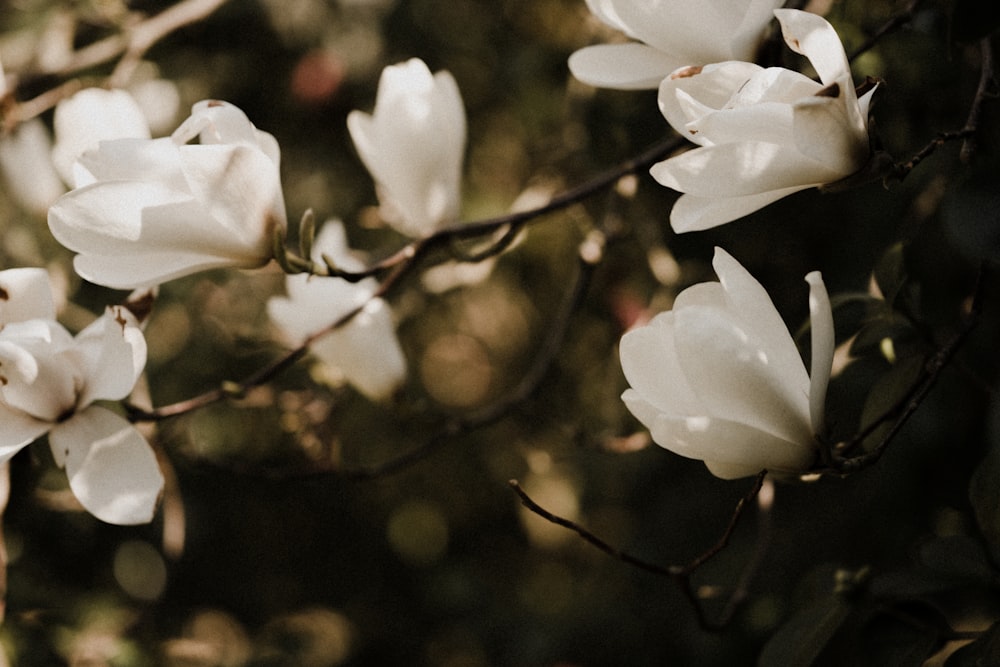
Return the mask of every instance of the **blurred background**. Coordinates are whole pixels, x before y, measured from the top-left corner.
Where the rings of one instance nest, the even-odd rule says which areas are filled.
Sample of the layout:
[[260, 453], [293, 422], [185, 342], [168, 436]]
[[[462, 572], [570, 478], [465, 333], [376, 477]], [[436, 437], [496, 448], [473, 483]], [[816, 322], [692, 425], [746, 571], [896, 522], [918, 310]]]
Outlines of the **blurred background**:
[[[407, 383], [390, 402], [372, 403], [308, 359], [244, 396], [149, 426], [168, 480], [161, 510], [150, 526], [112, 527], [79, 510], [41, 442], [14, 457], [4, 531], [8, 553], [6, 611], [0, 641], [11, 665], [442, 665], [573, 665], [913, 664], [955, 649], [1000, 618], [997, 557], [1000, 553], [1000, 410], [996, 397], [1000, 312], [994, 269], [977, 325], [922, 406], [878, 464], [851, 476], [776, 486], [772, 498], [753, 503], [722, 552], [693, 576], [709, 620], [725, 618], [733, 591], [746, 595], [722, 631], [705, 631], [689, 601], [670, 578], [651, 574], [600, 552], [574, 534], [526, 512], [507, 482], [516, 478], [538, 503], [641, 559], [664, 565], [688, 563], [718, 541], [752, 480], [715, 480], [703, 466], [654, 446], [623, 406], [617, 343], [625, 329], [667, 308], [683, 287], [711, 278], [712, 248], [722, 245], [763, 282], [793, 333], [807, 318], [805, 274], [818, 268], [835, 296], [839, 338], [856, 337], [853, 360], [834, 381], [828, 407], [835, 435], [849, 438], [864, 415], [899, 398], [925, 360], [958, 330], [981, 265], [996, 268], [1000, 244], [996, 108], [986, 103], [972, 159], [960, 160], [960, 141], [944, 145], [900, 182], [874, 182], [839, 193], [802, 192], [718, 230], [675, 236], [667, 221], [675, 195], [642, 173], [580, 203], [532, 222], [509, 252], [478, 264], [452, 265], [444, 255], [429, 258], [390, 295], [409, 369]], [[653, 92], [594, 90], [569, 76], [566, 57], [580, 46], [617, 38], [577, 0], [231, 0], [206, 19], [178, 30], [154, 46], [133, 82], [163, 114], [160, 135], [172, 131], [198, 99], [227, 99], [279, 140], [289, 220], [312, 208], [319, 219], [342, 218], [352, 245], [378, 260], [407, 242], [378, 220], [374, 187], [351, 145], [344, 120], [352, 109], [371, 111], [381, 68], [414, 57], [454, 74], [469, 114], [463, 219], [494, 217], [575, 186], [670, 136]], [[980, 78], [982, 39], [996, 24], [986, 2], [919, 2], [911, 20], [854, 61], [854, 74], [883, 80], [873, 110], [876, 139], [895, 160], [907, 161], [938, 134], [964, 127]], [[153, 405], [169, 404], [248, 376], [284, 352], [267, 320], [265, 300], [283, 290], [283, 275], [272, 267], [253, 272], [216, 271], [164, 284], [148, 327], [148, 392]], [[156, 14], [172, 2], [8, 0], [0, 13], [0, 57], [8, 74], [19, 74], [18, 100], [31, 99], [67, 79], [42, 72], [45, 59], [112, 35], [137, 12]], [[44, 266], [65, 285], [64, 321], [73, 330], [125, 294], [79, 282], [39, 211], [15, 196], [10, 175], [0, 199], [1, 267]], [[827, 14], [851, 51], [912, 2], [841, 0]], [[597, 228], [607, 235], [571, 315], [559, 314], [580, 277], [579, 254]], [[99, 64], [72, 77], [98, 85], [111, 69]], [[376, 468], [416, 451], [413, 461], [384, 472]], [[520, 381], [542, 366], [547, 371], [525, 391]], [[868, 298], [874, 272], [886, 302]], [[464, 428], [485, 411], [496, 411], [487, 424]], [[789, 58], [778, 39], [767, 56]]]

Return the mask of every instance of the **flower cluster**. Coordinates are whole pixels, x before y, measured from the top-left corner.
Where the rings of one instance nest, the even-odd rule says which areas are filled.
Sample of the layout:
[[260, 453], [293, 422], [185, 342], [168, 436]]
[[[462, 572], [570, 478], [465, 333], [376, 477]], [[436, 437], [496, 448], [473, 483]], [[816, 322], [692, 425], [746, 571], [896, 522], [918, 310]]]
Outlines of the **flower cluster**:
[[[349, 281], [343, 276], [366, 268], [349, 252], [343, 223], [329, 221], [314, 240], [303, 225], [301, 258], [283, 248], [287, 225], [277, 141], [230, 103], [203, 100], [170, 136], [154, 138], [136, 102], [123, 91], [84, 90], [57, 108], [51, 162], [69, 188], [46, 211], [52, 236], [74, 253], [75, 272], [88, 281], [118, 289], [147, 288], [214, 267], [258, 268], [275, 259], [288, 271], [309, 270], [286, 278], [284, 295], [272, 297], [266, 307], [277, 331], [291, 345], [304, 346], [369, 399], [384, 400], [403, 383], [407, 366], [389, 306], [373, 277]], [[861, 168], [869, 156], [867, 118], [872, 92], [857, 96], [845, 51], [831, 25], [817, 14], [776, 8], [777, 0], [696, 3], [586, 0], [596, 18], [637, 41], [586, 47], [571, 56], [568, 67], [585, 83], [620, 88], [659, 88], [659, 109], [672, 127], [698, 147], [654, 165], [650, 172], [657, 181], [683, 194], [670, 215], [675, 232], [705, 229], [737, 219], [795, 191], [837, 181]], [[674, 309], [622, 337], [620, 361], [631, 387], [622, 398], [659, 444], [681, 455], [704, 460], [712, 473], [727, 478], [753, 474], [762, 468], [794, 475], [815, 461], [833, 349], [833, 323], [825, 287], [817, 271], [809, 274], [813, 358], [809, 375], [765, 290], [721, 248], [714, 259], [720, 282], [693, 286], [678, 296]], [[163, 481], [148, 443], [125, 419], [93, 402], [124, 400], [145, 367], [145, 341], [132, 314], [115, 306], [74, 338], [57, 321], [43, 270], [20, 269], [0, 273], [0, 406], [5, 425], [0, 450], [3, 460], [45, 433], [81, 504], [100, 518], [122, 524], [149, 520]], [[384, 69], [372, 113], [352, 111], [346, 123], [358, 155], [374, 180], [383, 220], [402, 235], [423, 240], [460, 219], [466, 117], [457, 83], [448, 71], [433, 73], [421, 60], [413, 59]], [[782, 68], [766, 68], [750, 63], [776, 16], [787, 46], [809, 59], [819, 80]]]
[[42, 269], [23, 268], [0, 271], [0, 421], [0, 462], [4, 462], [27, 445], [46, 434], [56, 463], [66, 469], [70, 487], [81, 504], [95, 516], [110, 523], [127, 524], [149, 522], [164, 482], [155, 457], [144, 437], [124, 418], [95, 401], [118, 401], [129, 395], [144, 368], [146, 359], [146, 343], [135, 319], [125, 307], [109, 307], [101, 317], [74, 336], [55, 320], [55, 308], [46, 272]]

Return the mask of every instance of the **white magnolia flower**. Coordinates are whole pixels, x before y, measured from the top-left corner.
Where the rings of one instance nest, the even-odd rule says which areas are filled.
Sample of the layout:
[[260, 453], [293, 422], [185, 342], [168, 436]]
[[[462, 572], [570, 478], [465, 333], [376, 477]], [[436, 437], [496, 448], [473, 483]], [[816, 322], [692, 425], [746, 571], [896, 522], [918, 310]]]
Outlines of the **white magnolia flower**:
[[113, 307], [74, 337], [57, 322], [46, 271], [39, 269], [13, 269], [0, 272], [0, 421], [0, 464], [46, 433], [56, 464], [66, 469], [71, 490], [87, 510], [101, 520], [118, 524], [133, 524], [151, 521], [163, 481], [154, 453], [142, 435], [128, 421], [108, 409], [92, 403], [99, 400], [121, 400], [131, 392], [146, 362], [146, 342], [132, 315], [123, 307]]
[[16, 202], [27, 210], [44, 216], [50, 205], [67, 190], [62, 179], [55, 169], [52, 160], [52, 140], [48, 130], [40, 119], [32, 118], [17, 125], [10, 133], [0, 136], [0, 172], [3, 176], [7, 191]]
[[753, 60], [766, 28], [772, 17], [772, 10], [783, 4], [784, 0], [700, 0], [696, 2], [685, 0], [586, 0], [591, 12], [604, 23], [621, 31], [638, 42], [589, 46], [577, 51], [570, 56], [569, 67], [574, 77], [593, 86], [622, 89], [653, 89], [673, 71], [681, 67], [733, 60]]
[[721, 282], [698, 283], [678, 294], [673, 310], [660, 314], [648, 324], [624, 334], [620, 344], [621, 366], [631, 387], [621, 396], [629, 409], [649, 430], [655, 443], [681, 456], [702, 460], [714, 475], [727, 479], [753, 475], [764, 469], [781, 473], [802, 473], [814, 462], [818, 451], [815, 436], [823, 427], [825, 397], [831, 369], [834, 346], [833, 318], [826, 289], [818, 271], [809, 274], [812, 342], [811, 379], [785, 325], [763, 287], [732, 257], [717, 247], [713, 264]]
[[863, 168], [870, 155], [867, 121], [872, 90], [859, 99], [852, 82], [848, 60], [836, 32], [826, 20], [814, 14], [795, 10], [775, 10], [788, 46], [809, 59], [820, 78], [820, 82], [784, 68], [763, 68], [747, 62], [731, 62], [678, 70], [660, 84], [659, 107], [668, 121], [677, 131], [700, 147], [652, 166], [651, 173], [659, 183], [683, 193], [671, 212], [671, 224], [677, 233], [705, 229], [738, 219], [794, 192], [840, 180]]
[[[195, 105], [191, 115], [170, 137], [159, 139], [121, 139], [101, 142], [97, 149], [85, 153], [76, 164], [77, 187], [53, 204], [48, 215], [49, 228], [60, 243], [78, 253], [73, 264], [78, 274], [91, 282], [120, 289], [147, 287], [203, 270], [226, 266], [249, 268], [265, 265], [271, 258], [275, 228], [287, 225], [279, 176], [280, 151], [274, 137], [255, 128], [240, 109], [220, 101], [203, 101]], [[187, 144], [197, 137], [199, 144]]]
[[[294, 274], [286, 277], [287, 297], [272, 297], [268, 303], [268, 311], [272, 320], [290, 342], [296, 346], [363, 304], [365, 308], [344, 325], [326, 334], [311, 344], [310, 350], [321, 362], [339, 370], [348, 382], [369, 398], [376, 400], [389, 396], [405, 379], [406, 361], [396, 335], [390, 307], [382, 298], [371, 299], [379, 284], [373, 277], [352, 283], [344, 279]], [[350, 271], [362, 270], [363, 264], [350, 254], [342, 224], [335, 219], [325, 224], [315, 239], [312, 255], [314, 261], [322, 263], [324, 253], [340, 268]]]
[[55, 139], [52, 158], [56, 168], [66, 183], [72, 186], [78, 185], [74, 172], [74, 166], [78, 158], [87, 151], [96, 149], [101, 141], [125, 138], [146, 139], [151, 138], [150, 129], [140, 106], [128, 92], [118, 89], [85, 88], [72, 96], [60, 101], [56, 106], [53, 120]]
[[401, 233], [411, 237], [421, 237], [458, 218], [461, 200], [461, 176], [466, 137], [466, 121], [464, 107], [457, 84], [449, 72], [441, 71], [432, 75], [425, 63], [418, 59], [385, 68], [380, 78], [373, 115], [353, 110], [346, 119], [351, 137], [362, 160], [376, 182], [382, 218]]

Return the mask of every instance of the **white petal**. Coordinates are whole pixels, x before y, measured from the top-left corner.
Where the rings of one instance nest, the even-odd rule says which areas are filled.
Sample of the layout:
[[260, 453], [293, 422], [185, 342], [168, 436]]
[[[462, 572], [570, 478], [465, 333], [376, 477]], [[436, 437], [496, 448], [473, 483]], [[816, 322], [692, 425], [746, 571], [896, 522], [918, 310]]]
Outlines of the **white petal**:
[[[82, 380], [79, 370], [66, 353], [72, 342], [67, 333], [58, 323], [39, 320], [33, 320], [25, 323], [14, 323], [4, 328], [0, 342], [0, 368], [3, 380], [0, 384], [0, 395], [5, 403], [11, 407], [20, 410], [41, 421], [55, 422], [76, 405], [77, 389]], [[46, 330], [44, 338], [30, 339], [23, 337], [15, 341], [11, 340], [23, 325], [44, 326]]]
[[738, 219], [756, 211], [788, 195], [821, 184], [815, 183], [779, 189], [754, 195], [718, 198], [708, 197], [698, 197], [686, 194], [680, 197], [671, 210], [670, 220], [672, 229], [677, 233], [706, 230]]
[[661, 184], [677, 191], [702, 197], [735, 197], [758, 194], [796, 186], [807, 186], [839, 180], [844, 174], [806, 158], [793, 146], [762, 142], [742, 142], [699, 147], [656, 164], [650, 170], [651, 175]]
[[870, 153], [867, 131], [863, 125], [858, 126], [852, 118], [860, 118], [860, 113], [857, 109], [850, 115], [841, 89], [841, 95], [835, 98], [827, 97], [809, 97], [794, 106], [793, 134], [796, 150], [818, 164], [822, 164], [843, 177], [850, 175], [863, 166]]
[[592, 86], [625, 90], [654, 89], [673, 71], [685, 64], [678, 59], [646, 45], [637, 43], [588, 46], [576, 51], [569, 57], [568, 64], [570, 70], [577, 79]]
[[725, 311], [705, 306], [692, 306], [675, 311], [675, 335], [677, 354], [687, 380], [697, 397], [704, 402], [708, 414], [744, 424], [792, 442], [810, 442], [812, 437], [809, 415], [808, 398], [798, 383], [799, 378], [786, 376], [768, 355], [768, 345], [744, 324]]
[[39, 268], [16, 268], [0, 271], [0, 327], [9, 323], [35, 319], [55, 320], [56, 312], [47, 270]]
[[680, 100], [685, 99], [695, 100], [705, 110], [715, 110], [722, 109], [739, 89], [754, 76], [764, 70], [753, 63], [737, 62], [726, 62], [697, 68], [682, 68], [673, 72], [661, 82], [658, 95], [660, 111], [675, 130], [696, 143], [703, 143], [700, 139], [689, 136], [685, 129], [688, 123], [701, 115], [689, 113]]
[[405, 379], [406, 361], [397, 337], [390, 309], [384, 300], [377, 299], [368, 303], [363, 311], [344, 327], [333, 331], [318, 340], [313, 346], [312, 351], [321, 360], [340, 369], [353, 387], [372, 400], [381, 400], [391, 395]]
[[108, 307], [104, 314], [75, 336], [75, 349], [84, 380], [84, 385], [77, 405], [81, 408], [96, 400], [121, 400], [131, 392], [139, 376], [145, 367], [147, 350], [145, 339], [133, 316], [124, 307]]
[[770, 364], [781, 377], [785, 378], [790, 393], [805, 396], [809, 390], [809, 381], [800, 354], [784, 322], [767, 293], [757, 280], [738, 262], [721, 248], [716, 248], [713, 265], [723, 287], [723, 293], [728, 309], [735, 314], [761, 344]]
[[72, 165], [84, 152], [96, 148], [101, 141], [124, 138], [150, 139], [150, 130], [140, 107], [128, 93], [122, 90], [107, 90], [96, 88], [87, 88], [58, 103], [54, 112], [55, 144], [53, 151], [53, 161], [66, 182], [73, 184]]
[[236, 144], [184, 146], [179, 151], [189, 189], [210, 213], [211, 217], [232, 235], [234, 241], [247, 248], [252, 248], [257, 256], [267, 257], [271, 254], [272, 234], [275, 225], [285, 226], [286, 222], [282, 191], [276, 166], [262, 151], [254, 147]]
[[152, 520], [156, 505], [164, 480], [152, 449], [139, 432], [129, 423], [119, 416], [103, 408], [92, 406], [53, 429], [48, 437], [56, 463], [65, 467], [72, 491], [84, 507], [97, 518], [108, 523], [124, 525], [147, 523]]
[[835, 346], [835, 332], [831, 306], [825, 285], [819, 272], [812, 272], [805, 277], [810, 287], [809, 305], [811, 326], [810, 405], [811, 422], [814, 434], [820, 434], [824, 427], [825, 399], [831, 373]]
[[10, 132], [0, 138], [0, 168], [7, 186], [7, 191], [18, 204], [35, 214], [43, 214], [47, 209], [65, 190], [64, 182], [54, 169], [51, 154], [51, 139], [43, 122], [38, 117], [20, 123]]
[[[677, 354], [674, 337], [674, 313], [669, 311], [658, 315], [646, 325], [630, 330], [623, 335], [619, 345], [619, 353], [623, 372], [629, 384], [641, 399], [660, 411], [675, 415], [680, 415], [703, 412], [704, 408], [696, 398], [684, 376]], [[635, 414], [648, 428], [651, 424]]]
[[808, 58], [824, 84], [829, 84], [844, 78], [850, 78], [850, 67], [841, 40], [832, 26], [823, 18], [813, 13], [791, 9], [775, 9], [774, 14], [780, 23], [785, 41], [792, 50]]
[[0, 430], [0, 462], [5, 462], [24, 447], [43, 435], [51, 428], [52, 424], [34, 418], [21, 411], [6, 405], [0, 402], [0, 422], [3, 426]]
[[81, 156], [75, 165], [78, 171], [75, 186], [79, 188], [100, 181], [130, 181], [139, 180], [160, 183], [179, 192], [187, 192], [187, 183], [181, 170], [181, 164], [177, 146], [168, 138], [154, 140], [122, 139], [101, 142], [96, 149], [87, 152]]
[[816, 457], [816, 448], [810, 444], [812, 440], [793, 442], [745, 424], [718, 417], [672, 417], [663, 415], [659, 418], [651, 431], [651, 437], [657, 444], [679, 455], [716, 464], [708, 466], [712, 472], [726, 478], [752, 475], [764, 469], [785, 472], [802, 472], [810, 466]]
[[75, 266], [82, 277], [99, 284], [126, 289], [155, 285], [160, 281], [212, 267], [229, 265], [241, 267], [260, 266], [270, 258], [270, 252], [257, 245], [250, 247], [229, 229], [224, 227], [188, 195], [156, 183], [105, 182], [72, 191], [60, 199], [49, 211], [49, 228], [58, 241], [71, 250], [81, 253], [75, 260]]

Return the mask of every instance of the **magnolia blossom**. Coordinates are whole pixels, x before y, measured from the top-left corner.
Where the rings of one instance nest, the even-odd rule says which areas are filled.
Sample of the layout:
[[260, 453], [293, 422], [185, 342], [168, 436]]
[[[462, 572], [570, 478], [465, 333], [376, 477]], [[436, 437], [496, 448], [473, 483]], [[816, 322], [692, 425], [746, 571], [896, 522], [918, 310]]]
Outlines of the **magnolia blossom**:
[[621, 396], [629, 410], [648, 428], [655, 443], [682, 456], [702, 460], [714, 475], [727, 479], [757, 474], [761, 469], [782, 473], [800, 473], [808, 469], [818, 455], [815, 435], [823, 429], [824, 405], [834, 349], [834, 331], [830, 302], [820, 274], [814, 271], [805, 277], [809, 285], [812, 340], [811, 379], [785, 325], [764, 289], [738, 262], [721, 249], [716, 249], [713, 265], [721, 281], [697, 284], [678, 294], [673, 310], [658, 315], [648, 324], [624, 334], [620, 344], [621, 365], [631, 387]]
[[[275, 229], [287, 225], [279, 176], [280, 149], [272, 136], [256, 129], [238, 108], [220, 101], [203, 101], [195, 105], [191, 115], [170, 137], [159, 139], [120, 139], [100, 142], [97, 148], [82, 155], [75, 165], [76, 188], [59, 199], [48, 211], [49, 228], [60, 243], [78, 253], [73, 263], [78, 275], [92, 282], [121, 289], [147, 287], [206, 269], [227, 266], [246, 268], [262, 266], [272, 258]], [[198, 144], [187, 144], [197, 137]]]
[[782, 68], [763, 68], [747, 62], [728, 62], [676, 71], [660, 85], [659, 102], [662, 113], [676, 130], [700, 147], [652, 166], [651, 173], [659, 183], [683, 193], [672, 210], [671, 223], [677, 233], [709, 228], [740, 218], [794, 192], [840, 180], [863, 168], [870, 155], [867, 121], [872, 90], [860, 98], [856, 95], [845, 50], [831, 25], [820, 16], [797, 10], [774, 10], [789, 48], [809, 59], [821, 82]]
[[[319, 360], [333, 368], [339, 369], [348, 382], [372, 400], [388, 397], [405, 379], [406, 361], [396, 335], [389, 304], [381, 298], [371, 299], [379, 284], [372, 277], [353, 284], [344, 279], [297, 274], [286, 277], [287, 297], [271, 297], [267, 307], [271, 319], [289, 341], [297, 345], [359, 307], [364, 308], [346, 324], [331, 331], [312, 343], [310, 349]], [[335, 220], [326, 223], [316, 237], [312, 253], [314, 261], [322, 263], [324, 254], [343, 270], [356, 271], [363, 268], [362, 263], [350, 254], [342, 224]]]
[[53, 162], [65, 182], [71, 185], [77, 185], [74, 170], [77, 159], [86, 151], [96, 149], [101, 141], [125, 138], [149, 139], [151, 135], [149, 126], [141, 108], [133, 97], [123, 89], [109, 90], [97, 88], [86, 88], [56, 104], [53, 122], [56, 142], [53, 147]]
[[33, 118], [19, 124], [8, 133], [0, 136], [0, 168], [8, 194], [21, 206], [35, 214], [44, 215], [52, 203], [65, 192], [64, 182], [55, 169], [52, 160], [52, 141], [49, 131], [40, 119]]
[[0, 272], [0, 421], [0, 463], [5, 463], [15, 453], [46, 433], [56, 464], [66, 469], [71, 490], [87, 510], [103, 521], [119, 524], [150, 522], [164, 480], [151, 447], [133, 425], [111, 410], [94, 404], [98, 400], [122, 400], [132, 390], [146, 363], [146, 342], [133, 316], [123, 307], [113, 307], [74, 337], [55, 321], [55, 310], [46, 272], [41, 269], [12, 269]]
[[449, 72], [442, 71], [432, 75], [425, 63], [418, 59], [385, 68], [380, 78], [373, 115], [353, 110], [347, 120], [349, 131], [360, 157], [376, 182], [382, 218], [401, 233], [414, 238], [431, 234], [442, 225], [456, 220], [460, 212], [461, 176], [466, 137], [466, 121], [463, 103], [457, 84]]
[[752, 60], [772, 17], [772, 10], [783, 4], [784, 0], [701, 0], [694, 2], [683, 0], [585, 0], [591, 12], [604, 23], [624, 33], [639, 42], [588, 46], [570, 55], [569, 68], [576, 78], [593, 86], [622, 89], [655, 89], [664, 78], [679, 67], [733, 60]]

